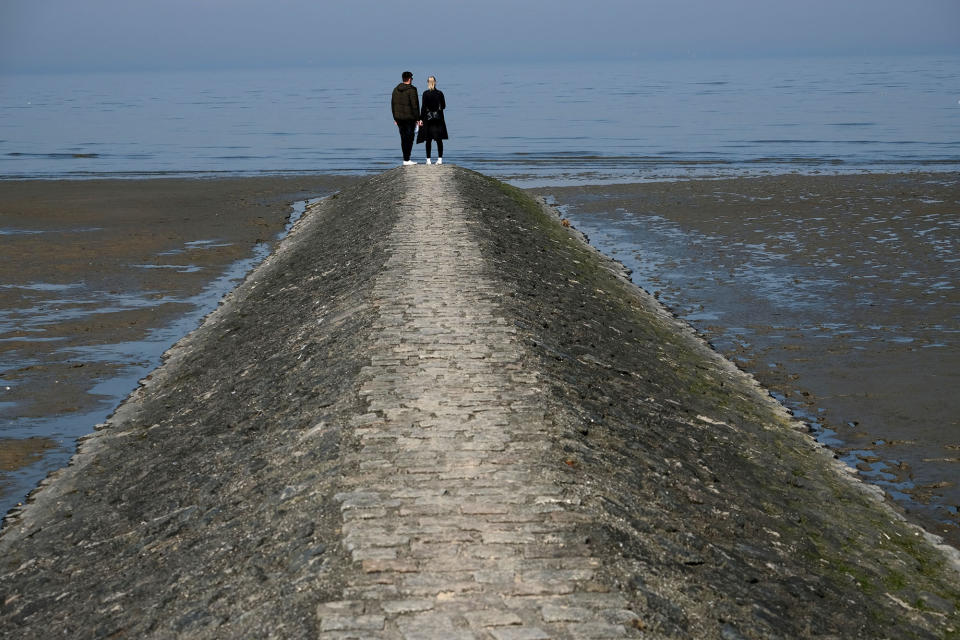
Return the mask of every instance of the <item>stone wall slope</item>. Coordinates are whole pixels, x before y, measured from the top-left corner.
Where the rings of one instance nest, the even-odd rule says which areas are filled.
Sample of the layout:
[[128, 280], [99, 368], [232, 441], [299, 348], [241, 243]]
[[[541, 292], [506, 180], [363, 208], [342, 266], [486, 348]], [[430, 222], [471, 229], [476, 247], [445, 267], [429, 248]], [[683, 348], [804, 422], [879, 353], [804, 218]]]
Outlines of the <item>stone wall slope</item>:
[[281, 246], [199, 328], [176, 345], [162, 365], [81, 448], [72, 465], [46, 481], [0, 535], [0, 636], [11, 637], [552, 638], [623, 637], [677, 638], [946, 637], [957, 633], [960, 595], [954, 558], [896, 515], [875, 493], [843, 472], [753, 381], [715, 353], [542, 206], [512, 187], [458, 167], [403, 167], [372, 178], [312, 207]]

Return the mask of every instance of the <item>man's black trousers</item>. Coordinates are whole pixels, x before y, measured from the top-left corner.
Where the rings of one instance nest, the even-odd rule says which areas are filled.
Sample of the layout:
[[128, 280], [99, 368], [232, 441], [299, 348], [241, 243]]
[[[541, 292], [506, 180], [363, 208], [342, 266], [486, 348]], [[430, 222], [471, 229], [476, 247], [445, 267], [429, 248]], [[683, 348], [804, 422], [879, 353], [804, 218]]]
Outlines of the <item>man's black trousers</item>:
[[415, 131], [416, 121], [398, 121], [398, 127], [400, 132], [403, 157], [404, 162], [410, 160], [412, 150], [415, 138]]

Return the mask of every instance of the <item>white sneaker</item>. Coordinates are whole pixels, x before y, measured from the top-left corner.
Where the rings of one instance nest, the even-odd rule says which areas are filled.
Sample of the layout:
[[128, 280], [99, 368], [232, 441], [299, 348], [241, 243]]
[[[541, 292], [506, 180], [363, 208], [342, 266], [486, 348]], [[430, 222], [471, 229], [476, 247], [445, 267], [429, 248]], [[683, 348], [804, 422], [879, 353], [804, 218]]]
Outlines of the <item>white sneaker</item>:
[[431, 165], [431, 159], [429, 158], [426, 159], [426, 164], [429, 165]]
[[441, 157], [437, 159], [436, 164], [438, 165], [442, 165], [443, 163], [442, 157]]
[[410, 160], [405, 160], [407, 161], [403, 161], [403, 165], [407, 166], [411, 165], [415, 165], [418, 163], [417, 162]]

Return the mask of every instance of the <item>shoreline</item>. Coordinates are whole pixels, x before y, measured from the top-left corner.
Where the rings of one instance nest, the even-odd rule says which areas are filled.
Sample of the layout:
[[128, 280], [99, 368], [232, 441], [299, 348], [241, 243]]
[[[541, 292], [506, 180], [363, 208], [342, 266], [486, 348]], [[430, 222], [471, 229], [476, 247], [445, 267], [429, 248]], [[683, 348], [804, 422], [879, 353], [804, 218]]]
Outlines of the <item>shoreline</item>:
[[[535, 171], [515, 171], [505, 168], [490, 171], [487, 175], [526, 190], [551, 188], [606, 187], [700, 181], [714, 181], [806, 177], [870, 177], [924, 175], [953, 175], [960, 172], [960, 161], [940, 162], [919, 166], [915, 163], [837, 166], [832, 164], [812, 165], [806, 170], [797, 169], [789, 158], [770, 167], [750, 167], [751, 162], [738, 163], [689, 161], [676, 163], [676, 171], [650, 171], [640, 168], [628, 174], [618, 174], [607, 171], [626, 158], [610, 157], [611, 166], [591, 169], [581, 172], [573, 170], [557, 175], [554, 161], [525, 159], [524, 164], [534, 168], [542, 164], [547, 174], [540, 174]], [[264, 180], [332, 179], [361, 180], [389, 170], [395, 163], [381, 162], [366, 168], [319, 170], [234, 171], [197, 171], [185, 172], [167, 171], [123, 174], [109, 173], [36, 175], [32, 176], [0, 176], [0, 184], [35, 183], [119, 183], [167, 181], [202, 182]], [[469, 160], [461, 165], [478, 171], [486, 168], [482, 158], [471, 164]], [[422, 165], [423, 158], [412, 158]]]

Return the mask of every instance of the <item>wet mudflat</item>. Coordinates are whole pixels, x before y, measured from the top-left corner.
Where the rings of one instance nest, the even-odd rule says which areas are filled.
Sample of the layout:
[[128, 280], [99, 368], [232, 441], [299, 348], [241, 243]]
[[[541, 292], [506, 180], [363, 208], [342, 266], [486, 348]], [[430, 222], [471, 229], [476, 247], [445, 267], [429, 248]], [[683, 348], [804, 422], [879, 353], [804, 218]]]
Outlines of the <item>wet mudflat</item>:
[[754, 375], [865, 478], [879, 485], [916, 519], [957, 546], [960, 542], [960, 398], [955, 392], [960, 374], [960, 174], [915, 174], [843, 176], [781, 176], [746, 179], [539, 189], [535, 191], [550, 196], [597, 247], [632, 268], [634, 281], [651, 292], [705, 335], [716, 348]]
[[145, 374], [158, 365], [160, 355], [177, 339], [197, 326], [200, 318], [266, 254], [292, 214], [291, 202], [331, 193], [349, 182], [350, 178], [322, 177], [173, 180], [20, 181], [0, 183], [0, 362], [0, 513], [6, 513], [48, 472], [64, 464], [74, 452], [75, 438], [92, 431]]

